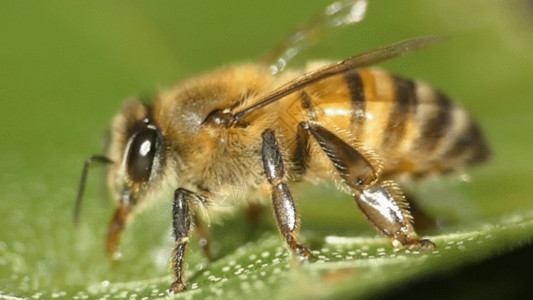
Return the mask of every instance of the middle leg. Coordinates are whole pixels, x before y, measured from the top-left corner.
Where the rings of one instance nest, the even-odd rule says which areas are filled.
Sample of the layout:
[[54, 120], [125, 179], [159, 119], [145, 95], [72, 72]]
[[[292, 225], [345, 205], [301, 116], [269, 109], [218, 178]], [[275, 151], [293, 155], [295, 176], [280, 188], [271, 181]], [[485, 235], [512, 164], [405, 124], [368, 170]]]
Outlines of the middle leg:
[[287, 183], [284, 181], [285, 173], [282, 156], [278, 144], [278, 142], [272, 129], [267, 129], [262, 134], [263, 143], [262, 152], [262, 156], [264, 171], [268, 181], [272, 188], [272, 202], [278, 228], [285, 239], [289, 247], [293, 252], [298, 254], [303, 259], [308, 259], [311, 255], [309, 249], [300, 243], [297, 236], [299, 225], [299, 220], [294, 199]]

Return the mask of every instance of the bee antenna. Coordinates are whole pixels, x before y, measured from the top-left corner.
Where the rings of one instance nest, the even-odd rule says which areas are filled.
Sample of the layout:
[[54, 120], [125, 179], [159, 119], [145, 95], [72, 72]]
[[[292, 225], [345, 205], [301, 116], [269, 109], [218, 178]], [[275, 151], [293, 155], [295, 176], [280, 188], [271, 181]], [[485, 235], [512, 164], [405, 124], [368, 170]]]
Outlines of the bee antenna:
[[74, 226], [78, 227], [77, 226], [79, 222], [79, 217], [85, 188], [89, 167], [94, 163], [98, 163], [109, 164], [113, 162], [110, 158], [100, 155], [93, 155], [85, 160], [81, 175], [75, 204], [73, 212], [73, 220]]

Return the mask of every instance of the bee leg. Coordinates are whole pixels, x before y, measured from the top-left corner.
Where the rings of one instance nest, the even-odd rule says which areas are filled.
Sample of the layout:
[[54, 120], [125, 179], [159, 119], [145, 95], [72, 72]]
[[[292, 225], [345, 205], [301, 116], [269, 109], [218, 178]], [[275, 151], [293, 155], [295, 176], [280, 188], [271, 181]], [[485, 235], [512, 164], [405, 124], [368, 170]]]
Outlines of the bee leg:
[[278, 142], [272, 129], [266, 129], [262, 134], [263, 143], [262, 150], [262, 156], [264, 171], [268, 181], [272, 187], [272, 202], [278, 228], [285, 239], [290, 249], [299, 255], [301, 259], [308, 259], [311, 255], [309, 249], [301, 244], [298, 240], [297, 235], [299, 224], [299, 220], [297, 214], [295, 202], [288, 185], [284, 180], [285, 171], [283, 164], [283, 160], [279, 149]]
[[202, 248], [203, 251], [205, 256], [211, 261], [213, 260], [212, 254], [211, 253], [209, 235], [207, 230], [202, 221], [195, 215], [193, 215], [194, 222], [195, 226], [195, 228], [200, 237], [199, 243]]
[[413, 227], [413, 219], [410, 213], [408, 203], [397, 185], [391, 181], [385, 181], [371, 186], [353, 189], [356, 203], [360, 209], [372, 225], [380, 232], [391, 239], [392, 243], [395, 247], [401, 247], [416, 250], [425, 250], [434, 249], [435, 245], [430, 240], [424, 239], [419, 239]]
[[126, 225], [127, 218], [132, 209], [130, 205], [123, 204], [119, 204], [109, 224], [106, 242], [106, 250], [111, 259], [116, 260], [120, 258], [120, 236], [122, 232]]
[[364, 157], [361, 153], [334, 134], [318, 124], [305, 122], [299, 125], [309, 131], [332, 162], [341, 176], [352, 191], [356, 203], [371, 224], [381, 233], [390, 238], [394, 246], [399, 246], [412, 249], [432, 249], [436, 247], [430, 240], [420, 240], [413, 227], [408, 205], [403, 194], [397, 185], [391, 181], [378, 182], [379, 175], [377, 170], [368, 159]]
[[185, 267], [184, 257], [187, 244], [189, 240], [190, 227], [191, 223], [191, 216], [188, 203], [188, 196], [194, 195], [194, 193], [183, 188], [179, 188], [175, 191], [175, 195], [173, 203], [173, 232], [176, 244], [174, 248], [172, 262], [172, 268], [174, 273], [175, 279], [171, 286], [171, 291], [176, 293], [185, 290], [185, 272], [184, 265]]

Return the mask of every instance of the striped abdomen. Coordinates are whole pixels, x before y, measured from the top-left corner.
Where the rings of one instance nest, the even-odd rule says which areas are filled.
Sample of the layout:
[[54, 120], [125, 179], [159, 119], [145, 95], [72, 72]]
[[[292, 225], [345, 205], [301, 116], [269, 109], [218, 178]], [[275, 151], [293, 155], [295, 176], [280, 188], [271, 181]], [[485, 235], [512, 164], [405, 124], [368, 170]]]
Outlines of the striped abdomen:
[[391, 75], [383, 71], [375, 69], [353, 70], [343, 75], [330, 78], [308, 86], [298, 95], [299, 105], [289, 108], [289, 113], [294, 117], [298, 110], [305, 111], [306, 119], [314, 119], [329, 128], [349, 131], [356, 139], [358, 144], [371, 149], [382, 157], [386, 173], [397, 173], [406, 172], [418, 175], [424, 175], [435, 172], [444, 172], [455, 169], [463, 165], [483, 161], [489, 156], [488, 148], [478, 127], [462, 107], [452, 102], [444, 95], [422, 82], [415, 82]]

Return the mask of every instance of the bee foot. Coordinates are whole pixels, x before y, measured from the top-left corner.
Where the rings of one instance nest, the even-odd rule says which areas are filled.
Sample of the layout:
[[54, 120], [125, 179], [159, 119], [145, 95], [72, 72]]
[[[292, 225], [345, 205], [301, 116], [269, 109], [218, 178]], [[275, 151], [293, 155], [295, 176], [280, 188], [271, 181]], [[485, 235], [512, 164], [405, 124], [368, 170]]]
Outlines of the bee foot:
[[300, 259], [300, 261], [306, 261], [310, 259], [311, 258], [311, 254], [310, 250], [306, 247], [302, 245], [298, 245], [295, 250], [295, 251], [298, 255]]
[[110, 259], [113, 261], [117, 261], [121, 259], [122, 257], [122, 252], [118, 249], [110, 253]]
[[179, 293], [185, 290], [186, 288], [184, 283], [175, 281], [176, 282], [173, 282], [171, 286], [169, 291], [175, 293]]
[[405, 243], [401, 245], [402, 248], [415, 251], [427, 251], [432, 250], [436, 248], [436, 245], [428, 239], [423, 239], [421, 240], [417, 238], [418, 239], [412, 239]]
[[434, 250], [436, 247], [436, 245], [428, 239], [421, 239], [419, 245], [419, 251]]

